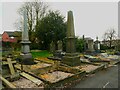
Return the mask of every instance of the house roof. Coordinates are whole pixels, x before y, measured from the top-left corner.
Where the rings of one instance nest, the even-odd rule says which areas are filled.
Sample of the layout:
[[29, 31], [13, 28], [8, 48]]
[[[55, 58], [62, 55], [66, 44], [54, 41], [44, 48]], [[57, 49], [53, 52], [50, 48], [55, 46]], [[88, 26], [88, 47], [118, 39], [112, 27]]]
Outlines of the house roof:
[[94, 40], [90, 37], [86, 37], [85, 40]]
[[14, 32], [10, 31], [4, 31], [10, 36], [14, 36]]
[[3, 31], [6, 32], [11, 38], [12, 36], [16, 37], [18, 35], [15, 34], [16, 32], [21, 34], [21, 32], [19, 31]]

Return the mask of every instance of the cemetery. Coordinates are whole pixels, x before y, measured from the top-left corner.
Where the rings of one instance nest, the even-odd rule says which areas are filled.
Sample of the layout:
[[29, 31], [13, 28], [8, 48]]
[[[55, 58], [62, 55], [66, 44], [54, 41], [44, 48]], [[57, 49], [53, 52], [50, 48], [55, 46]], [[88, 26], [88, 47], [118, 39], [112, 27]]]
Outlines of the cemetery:
[[[76, 51], [75, 40], [76, 40], [74, 26], [74, 20], [73, 13], [72, 11], [68, 11], [67, 23], [66, 42], [66, 52], [63, 52], [62, 40], [57, 42], [58, 46], [57, 51], [55, 48], [54, 42], [51, 42], [50, 47], [50, 49], [51, 53], [44, 51], [40, 50], [30, 51], [30, 43], [27, 24], [27, 18], [26, 11], [24, 11], [24, 29], [22, 33], [21, 49], [21, 52], [18, 54], [10, 54], [4, 55], [0, 58], [1, 60], [1, 64], [2, 68], [0, 78], [2, 81], [2, 88], [58, 88], [56, 87], [64, 88], [71, 87], [73, 83], [74, 84], [78, 84], [76, 83], [86, 77], [86, 75], [90, 75], [90, 74], [98, 72], [100, 70], [111, 67], [120, 62], [120, 55], [113, 55], [106, 52], [101, 52], [100, 48], [100, 44], [97, 37], [95, 43], [93, 41], [93, 40], [94, 39], [82, 37], [84, 38], [82, 39], [86, 41], [84, 45], [84, 51], [83, 53], [79, 53]], [[95, 44], [95, 48], [94, 45], [94, 43]]]

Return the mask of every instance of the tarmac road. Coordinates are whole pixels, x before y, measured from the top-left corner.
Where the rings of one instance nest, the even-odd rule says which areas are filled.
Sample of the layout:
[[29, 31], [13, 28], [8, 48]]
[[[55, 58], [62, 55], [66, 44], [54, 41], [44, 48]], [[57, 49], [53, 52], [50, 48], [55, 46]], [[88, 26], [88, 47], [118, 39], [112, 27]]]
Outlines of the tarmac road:
[[[114, 66], [101, 71], [96, 72], [96, 73], [89, 76], [83, 80], [78, 83], [78, 84], [73, 87], [74, 88], [118, 88], [118, 65], [114, 65]], [[120, 68], [119, 69], [120, 71]]]

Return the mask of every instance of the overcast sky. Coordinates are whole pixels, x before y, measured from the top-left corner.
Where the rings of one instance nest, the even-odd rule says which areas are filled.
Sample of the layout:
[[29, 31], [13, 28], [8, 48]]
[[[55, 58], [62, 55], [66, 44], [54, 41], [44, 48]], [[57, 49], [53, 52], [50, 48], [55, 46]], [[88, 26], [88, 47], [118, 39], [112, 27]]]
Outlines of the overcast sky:
[[[75, 32], [76, 36], [78, 36], [82, 37], [83, 34], [88, 37], [95, 39], [96, 36], [98, 36], [100, 40], [101, 40], [104, 33], [107, 29], [112, 28], [114, 28], [118, 33], [118, 3], [116, 2], [47, 2], [48, 6], [49, 4], [49, 9], [55, 10], [59, 10], [63, 16], [65, 16], [67, 19], [67, 11], [71, 10], [72, 11], [73, 11], [74, 18], [74, 22]], [[17, 9], [24, 3], [18, 2], [5, 2], [1, 4], [0, 5], [0, 10], [2, 7], [2, 12], [0, 12], [0, 19], [2, 19], [2, 27], [0, 21], [0, 33], [3, 33], [3, 31], [8, 30], [12, 31], [17, 29], [14, 26], [15, 21], [19, 18], [19, 15], [17, 13]]]

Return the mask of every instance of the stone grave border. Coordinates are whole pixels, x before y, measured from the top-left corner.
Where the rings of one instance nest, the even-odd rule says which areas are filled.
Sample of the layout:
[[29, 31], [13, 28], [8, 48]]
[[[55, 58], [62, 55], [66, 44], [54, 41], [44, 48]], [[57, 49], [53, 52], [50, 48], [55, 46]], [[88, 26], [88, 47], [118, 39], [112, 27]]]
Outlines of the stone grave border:
[[[86, 74], [86, 72], [85, 71], [81, 71], [78, 69], [72, 68], [71, 66], [71, 68], [64, 66], [56, 66], [52, 65], [54, 66], [50, 66], [42, 68], [40, 68], [29, 72], [23, 71], [33, 76], [34, 77], [35, 77], [41, 80], [41, 82], [42, 80], [45, 85], [45, 88], [49, 88], [49, 87], [53, 88], [54, 87], [58, 87], [62, 85], [64, 86], [64, 85], [76, 80], [81, 78], [85, 76]], [[38, 74], [42, 74], [41, 75], [46, 73], [50, 73], [51, 72], [56, 71], [56, 70], [65, 72], [75, 74], [64, 79], [58, 81], [54, 83], [52, 83], [43, 79], [44, 78], [39, 77]]]

